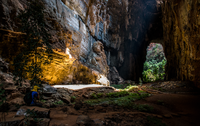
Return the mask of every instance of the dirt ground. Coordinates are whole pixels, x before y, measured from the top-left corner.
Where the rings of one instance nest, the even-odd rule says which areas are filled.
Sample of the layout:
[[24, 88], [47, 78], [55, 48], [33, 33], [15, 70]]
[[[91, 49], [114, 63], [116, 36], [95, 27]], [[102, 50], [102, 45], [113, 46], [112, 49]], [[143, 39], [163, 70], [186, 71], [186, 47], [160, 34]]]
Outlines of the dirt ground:
[[[89, 116], [92, 120], [97, 122], [98, 126], [104, 125], [109, 126], [150, 126], [148, 125], [156, 126], [160, 126], [164, 123], [168, 126], [200, 126], [200, 94], [199, 90], [192, 86], [188, 83], [182, 82], [168, 82], [170, 83], [164, 82], [164, 83], [168, 84], [168, 87], [162, 87], [158, 89], [157, 86], [161, 83], [149, 83], [142, 86], [143, 88], [147, 88], [149, 92], [154, 92], [151, 96], [141, 100], [134, 102], [139, 105], [140, 104], [146, 104], [153, 107], [153, 111], [149, 112], [142, 112], [137, 110], [131, 109], [110, 105], [104, 105], [90, 106], [83, 104], [80, 105], [79, 110], [74, 109], [77, 104], [71, 106], [64, 110], [65, 107], [55, 108], [54, 109], [62, 111], [67, 113], [67, 117], [64, 122], [69, 126], [76, 126], [78, 115], [85, 115]], [[51, 119], [50, 125], [53, 125], [52, 121]], [[55, 120], [54, 124], [59, 124]], [[178, 85], [180, 86], [174, 86], [174, 84]], [[165, 91], [159, 91], [163, 89]]]
[[[91, 100], [91, 93], [96, 92], [100, 90], [105, 94], [113, 91], [117, 92], [120, 90], [115, 90], [109, 87], [103, 90], [98, 88], [90, 89], [92, 88], [87, 88], [74, 91], [72, 95], [76, 96], [75, 101], [67, 105], [58, 105], [53, 107], [47, 108], [51, 111], [48, 118], [49, 122], [45, 125], [54, 126], [200, 126], [200, 90], [192, 86], [191, 82], [171, 81], [166, 81], [162, 82], [157, 82], [144, 84], [133, 90], [133, 92], [145, 91], [150, 95], [146, 97], [135, 101], [134, 100], [134, 105], [138, 105], [137, 109], [130, 107], [124, 107], [113, 104], [104, 103], [95, 105], [87, 104], [83, 101], [87, 100]], [[11, 119], [16, 113], [15, 111], [11, 111], [7, 116], [6, 114], [6, 119]], [[21, 117], [16, 117], [15, 120], [21, 120]], [[140, 108], [142, 104], [148, 107], [144, 109], [144, 106]]]

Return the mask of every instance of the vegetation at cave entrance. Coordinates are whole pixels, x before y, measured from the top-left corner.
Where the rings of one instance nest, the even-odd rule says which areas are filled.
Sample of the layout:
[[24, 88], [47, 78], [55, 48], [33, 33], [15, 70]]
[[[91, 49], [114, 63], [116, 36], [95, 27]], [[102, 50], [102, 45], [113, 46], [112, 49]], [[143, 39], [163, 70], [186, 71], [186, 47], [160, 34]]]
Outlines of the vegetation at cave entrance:
[[42, 72], [41, 65], [44, 64], [48, 63], [51, 61], [50, 54], [47, 58], [44, 54], [48, 54], [52, 53], [52, 51], [51, 47], [49, 43], [50, 36], [47, 32], [45, 21], [44, 12], [44, 3], [39, 0], [33, 0], [35, 1], [30, 1], [28, 8], [22, 12], [21, 13], [18, 18], [19, 18], [21, 25], [21, 32], [26, 33], [24, 40], [22, 43], [22, 50], [20, 54], [18, 54], [14, 60], [13, 67], [14, 65], [14, 70], [13, 74], [18, 77], [18, 81], [21, 85], [21, 81], [25, 78], [30, 78], [31, 80], [31, 85], [40, 84], [41, 82], [40, 78], [42, 77]]
[[138, 93], [126, 91], [125, 90], [123, 91], [116, 92], [104, 93], [106, 94], [100, 93], [94, 93], [91, 95], [91, 99], [87, 100], [86, 100], [83, 102], [89, 105], [99, 105], [103, 104], [114, 105], [127, 108], [138, 110], [141, 111], [150, 112], [154, 109], [151, 106], [147, 105], [138, 105], [134, 103], [137, 100], [139, 100], [147, 97], [151, 95], [143, 91], [138, 92]]
[[147, 49], [147, 53], [146, 60], [144, 64], [143, 73], [142, 72], [143, 76], [143, 81], [146, 82], [151, 82], [160, 80], [164, 80], [165, 72], [165, 66], [167, 61], [164, 54], [163, 50], [162, 45], [159, 44], [151, 43], [149, 47]]

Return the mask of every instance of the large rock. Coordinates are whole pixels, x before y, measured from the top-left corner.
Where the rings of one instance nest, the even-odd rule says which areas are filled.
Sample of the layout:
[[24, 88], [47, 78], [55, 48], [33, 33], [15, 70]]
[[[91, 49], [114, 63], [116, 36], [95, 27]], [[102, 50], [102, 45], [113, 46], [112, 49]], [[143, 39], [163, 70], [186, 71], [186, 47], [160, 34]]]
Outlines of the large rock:
[[[61, 98], [60, 99], [66, 103], [70, 103], [71, 102], [71, 98], [70, 94], [73, 93], [68, 89], [61, 88], [57, 90], [60, 95], [57, 96]], [[57, 97], [56, 94], [55, 97]]]
[[17, 111], [16, 116], [24, 116], [30, 113], [27, 113], [28, 108], [29, 110], [33, 110], [37, 115], [37, 118], [48, 118], [49, 114], [49, 109], [39, 107], [35, 106], [21, 106], [23, 107], [19, 107], [21, 108]]
[[62, 94], [61, 100], [65, 102], [66, 103], [70, 103], [71, 101], [71, 97], [70, 96], [66, 94]]
[[21, 105], [25, 104], [24, 99], [21, 97], [17, 97], [19, 98], [15, 98], [7, 102], [12, 105], [13, 104]]
[[97, 69], [99, 71], [106, 76], [107, 76], [107, 75], [109, 71], [109, 66], [107, 65], [107, 61], [106, 56], [104, 51], [104, 47], [102, 43], [100, 41], [96, 41], [93, 45], [92, 47], [92, 51], [90, 53], [88, 57], [88, 62], [91, 68]]
[[28, 122], [26, 122], [25, 121], [24, 119], [23, 124], [24, 125], [26, 125], [26, 123], [29, 122], [31, 124], [28, 126], [49, 126], [50, 119], [48, 118], [34, 118], [34, 119], [32, 118], [28, 118], [28, 120], [26, 120]]
[[121, 78], [116, 68], [115, 67], [111, 67], [109, 70], [109, 76], [108, 76], [111, 84], [118, 84], [123, 83], [124, 79], [123, 81], [123, 78]]
[[8, 66], [9, 64], [5, 62], [1, 57], [0, 60], [0, 71], [5, 72], [7, 73], [8, 71]]
[[46, 93], [56, 93], [57, 91], [57, 89], [49, 85], [44, 85], [43, 88], [43, 92]]
[[[16, 112], [10, 112], [6, 113], [2, 114], [4, 113], [0, 113], [0, 118], [4, 120], [1, 120], [0, 125], [1, 126], [18, 126], [20, 123], [24, 118], [24, 116], [16, 117], [15, 116]], [[4, 118], [3, 116], [4, 114]]]

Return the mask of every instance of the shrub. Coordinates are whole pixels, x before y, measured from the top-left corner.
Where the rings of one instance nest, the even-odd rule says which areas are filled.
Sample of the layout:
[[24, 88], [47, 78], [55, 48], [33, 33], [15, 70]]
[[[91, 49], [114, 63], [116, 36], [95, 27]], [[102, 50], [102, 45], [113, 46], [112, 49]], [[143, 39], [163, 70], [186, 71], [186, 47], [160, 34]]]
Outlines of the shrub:
[[144, 64], [143, 71], [142, 75], [143, 73], [143, 81], [146, 82], [150, 82], [159, 80], [163, 80], [165, 75], [165, 66], [167, 61], [164, 55], [163, 49], [162, 49], [161, 45], [157, 44], [153, 44], [155, 45], [152, 49], [147, 51], [146, 62]]

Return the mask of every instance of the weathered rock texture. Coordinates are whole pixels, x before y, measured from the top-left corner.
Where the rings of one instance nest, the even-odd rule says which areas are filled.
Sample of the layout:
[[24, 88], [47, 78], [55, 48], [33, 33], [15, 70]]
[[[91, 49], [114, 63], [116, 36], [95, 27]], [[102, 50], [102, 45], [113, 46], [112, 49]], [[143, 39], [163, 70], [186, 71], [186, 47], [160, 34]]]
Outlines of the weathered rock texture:
[[[130, 0], [128, 3], [128, 11], [122, 11], [125, 12], [120, 14], [124, 16], [122, 22], [118, 24], [120, 24], [120, 32], [119, 36], [123, 36], [121, 41], [122, 41], [121, 45], [118, 52], [118, 57], [114, 58], [119, 59], [120, 63], [115, 65], [116, 67], [119, 71], [119, 73], [124, 79], [129, 80], [134, 80], [138, 81], [141, 76], [142, 78], [143, 64], [144, 63], [146, 56], [146, 49], [150, 42], [154, 39], [162, 39], [162, 28], [161, 15], [161, 11], [158, 3], [154, 0], [144, 0], [146, 1], [138, 0]], [[111, 63], [112, 65], [117, 62], [112, 63], [114, 59], [112, 55], [114, 52], [112, 53], [111, 51], [111, 55], [112, 61]]]
[[[45, 11], [45, 16], [47, 28], [52, 37], [50, 41], [56, 52], [53, 65], [46, 68], [50, 68], [45, 72], [51, 77], [53, 72], [53, 78], [47, 79], [59, 84], [78, 83], [98, 83], [98, 79], [100, 75], [108, 77], [109, 69], [110, 67], [110, 72], [109, 76], [112, 81], [120, 80], [120, 76], [124, 79], [138, 81], [141, 76], [142, 78], [143, 64], [146, 59], [146, 49], [150, 42], [161, 43], [163, 46], [167, 60], [166, 73], [166, 80], [174, 79], [181, 80], [187, 80], [194, 81], [197, 85], [200, 81], [199, 77], [200, 73], [198, 70], [200, 66], [199, 47], [199, 35], [198, 30], [199, 24], [199, 2], [196, 0], [188, 1], [190, 0], [174, 0], [176, 1], [168, 0], [107, 0], [44, 0], [46, 8]], [[20, 25], [18, 19], [14, 18], [23, 10], [27, 7], [28, 0], [2, 0], [1, 5], [0, 18], [0, 28], [15, 31], [19, 31]], [[16, 54], [19, 48], [12, 48], [20, 45], [14, 41], [20, 41], [21, 39], [19, 33], [15, 33], [15, 34], [2, 30], [1, 38], [1, 42], [4, 42], [0, 52], [4, 59]], [[65, 69], [65, 64], [64, 59], [69, 59], [69, 57], [73, 57], [75, 59], [69, 68]], [[94, 47], [101, 48], [101, 54], [95, 51]], [[13, 60], [12, 56], [9, 60]], [[111, 78], [111, 74], [115, 74]], [[12, 44], [8, 43], [9, 40]], [[115, 70], [111, 68], [116, 68]]]
[[[85, 3], [81, 3], [80, 1], [76, 1], [76, 3], [80, 3], [82, 6], [79, 7], [79, 10], [77, 10], [76, 6], [70, 8], [63, 4], [62, 0], [51, 0], [45, 1], [45, 16], [47, 28], [52, 37], [50, 41], [54, 49], [54, 55], [53, 61], [50, 65], [44, 66], [43, 65], [45, 77], [43, 79], [52, 83], [57, 84], [63, 83], [64, 84], [77, 82], [78, 83], [100, 83], [97, 80], [101, 74], [106, 77], [109, 71], [106, 60], [106, 56], [104, 52], [103, 44], [100, 42], [96, 42], [98, 36], [101, 36], [103, 40], [102, 34], [97, 36], [96, 36], [91, 32], [97, 33], [97, 30], [92, 32], [90, 28], [91, 16], [89, 19], [87, 24], [84, 23], [83, 20], [86, 16], [86, 11], [90, 6]], [[20, 11], [24, 10], [27, 6], [26, 5], [27, 1], [18, 0], [16, 1], [8, 0], [10, 1], [4, 1], [1, 3], [2, 9], [1, 16], [2, 14], [1, 27], [4, 29], [19, 31], [20, 24], [15, 20]], [[5, 30], [1, 30], [1, 55], [5, 58], [7, 62], [12, 63], [14, 58], [20, 51], [22, 49], [20, 41], [23, 41], [23, 33], [16, 32]], [[95, 70], [92, 69], [92, 64], [86, 62], [91, 60], [88, 58], [96, 58], [96, 65]], [[100, 52], [93, 51], [95, 44], [93, 45], [94, 42], [98, 43], [97, 46], [100, 45]], [[103, 22], [102, 26], [98, 26], [99, 31], [103, 31]], [[97, 54], [100, 56], [95, 55], [95, 57], [88, 57], [89, 53], [90, 55]], [[70, 5], [74, 5], [71, 0]], [[97, 70], [99, 72], [92, 72]], [[95, 25], [96, 28], [96, 24], [91, 24]], [[96, 3], [94, 3], [96, 7]], [[13, 47], [17, 47], [16, 49]]]
[[200, 6], [200, 1], [198, 0], [165, 0], [162, 5], [163, 21], [162, 19], [163, 23], [164, 48], [167, 60], [166, 73], [167, 74], [166, 79], [168, 80], [172, 79], [181, 80], [187, 80], [195, 82], [195, 83], [199, 88], [200, 80], [200, 42], [199, 44], [200, 38], [199, 28], [200, 24], [200, 10], [199, 12]]

